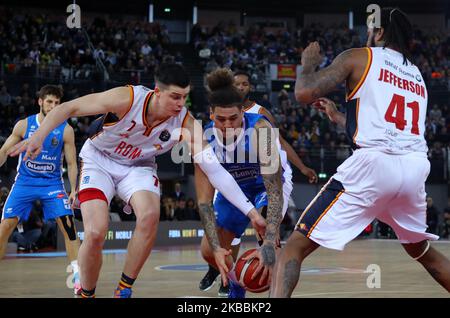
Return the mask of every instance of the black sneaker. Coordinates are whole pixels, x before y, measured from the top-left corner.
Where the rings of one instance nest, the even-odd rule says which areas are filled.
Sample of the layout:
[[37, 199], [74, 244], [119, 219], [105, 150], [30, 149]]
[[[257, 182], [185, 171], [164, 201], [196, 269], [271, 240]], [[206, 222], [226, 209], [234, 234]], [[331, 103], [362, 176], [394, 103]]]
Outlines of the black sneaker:
[[225, 287], [221, 281], [220, 287], [218, 292], [218, 296], [221, 297], [228, 297], [229, 295], [229, 285], [228, 285]]
[[208, 271], [200, 282], [199, 285], [199, 289], [202, 291], [208, 291], [214, 284], [216, 279], [220, 274], [220, 272], [214, 268], [210, 266]]

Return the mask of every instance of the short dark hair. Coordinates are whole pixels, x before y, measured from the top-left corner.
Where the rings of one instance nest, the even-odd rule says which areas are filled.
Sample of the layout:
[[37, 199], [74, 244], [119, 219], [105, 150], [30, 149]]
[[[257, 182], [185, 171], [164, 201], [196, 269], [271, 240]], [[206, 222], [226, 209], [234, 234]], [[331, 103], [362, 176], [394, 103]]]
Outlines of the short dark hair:
[[38, 95], [38, 98], [43, 99], [48, 95], [52, 95], [58, 97], [56, 98], [62, 99], [63, 95], [63, 90], [61, 86], [53, 85], [44, 85], [39, 91], [37, 95]]
[[237, 88], [233, 85], [234, 81], [234, 76], [233, 72], [229, 69], [225, 68], [218, 68], [207, 75], [206, 79], [208, 91], [208, 99], [211, 107], [213, 110], [216, 106], [225, 107], [237, 107], [241, 109], [243, 105], [243, 99]]
[[166, 86], [173, 85], [178, 86], [182, 88], [186, 88], [190, 83], [189, 76], [183, 66], [173, 63], [162, 63], [157, 69], [155, 75], [155, 81], [157, 85], [159, 84], [168, 85]]
[[238, 70], [234, 72], [234, 76], [237, 76], [242, 75], [247, 77], [250, 84], [251, 84], [251, 77], [249, 73], [245, 71], [241, 70]]
[[412, 60], [412, 55], [410, 51], [410, 45], [412, 40], [413, 32], [412, 25], [408, 18], [406, 14], [398, 8], [387, 7], [381, 9], [381, 27], [384, 28], [383, 41], [384, 39], [384, 47], [392, 47], [402, 53], [404, 58], [403, 64], [406, 64], [406, 59]]

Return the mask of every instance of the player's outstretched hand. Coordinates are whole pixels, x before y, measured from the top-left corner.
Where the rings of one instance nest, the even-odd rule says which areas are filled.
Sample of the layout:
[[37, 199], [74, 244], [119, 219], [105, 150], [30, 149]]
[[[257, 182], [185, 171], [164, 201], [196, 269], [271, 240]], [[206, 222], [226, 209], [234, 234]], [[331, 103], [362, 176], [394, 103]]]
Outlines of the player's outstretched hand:
[[335, 117], [338, 112], [336, 105], [333, 101], [327, 98], [323, 97], [316, 99], [311, 105], [321, 112], [326, 114], [332, 122], [336, 123], [336, 119]]
[[304, 68], [312, 68], [313, 71], [317, 66], [319, 66], [320, 65], [323, 59], [323, 57], [320, 53], [320, 48], [319, 43], [316, 41], [311, 43], [306, 47], [302, 53], [301, 59], [301, 63]]
[[250, 279], [254, 279], [261, 271], [263, 271], [258, 284], [262, 285], [266, 278], [268, 279], [268, 283], [270, 284], [272, 273], [273, 268], [276, 260], [275, 243], [268, 241], [264, 241], [263, 245], [258, 249], [249, 255], [243, 258], [243, 260], [247, 260], [253, 258], [257, 258], [259, 261], [258, 265]]
[[231, 250], [227, 250], [223, 248], [219, 247], [215, 252], [214, 250], [214, 256], [217, 267], [220, 272], [223, 285], [226, 286], [228, 285], [228, 281], [227, 274], [231, 268], [233, 264], [233, 260], [231, 254]]
[[10, 156], [16, 156], [20, 154], [25, 151], [25, 154], [23, 160], [24, 161], [29, 158], [31, 159], [35, 159], [39, 154], [42, 150], [42, 144], [43, 142], [34, 137], [34, 135], [29, 138], [20, 142], [14, 146], [10, 148], [10, 149], [7, 154]]
[[318, 181], [318, 177], [316, 173], [313, 169], [310, 168], [305, 166], [303, 169], [301, 169], [302, 174], [306, 176], [308, 179], [310, 184], [311, 183], [317, 183]]

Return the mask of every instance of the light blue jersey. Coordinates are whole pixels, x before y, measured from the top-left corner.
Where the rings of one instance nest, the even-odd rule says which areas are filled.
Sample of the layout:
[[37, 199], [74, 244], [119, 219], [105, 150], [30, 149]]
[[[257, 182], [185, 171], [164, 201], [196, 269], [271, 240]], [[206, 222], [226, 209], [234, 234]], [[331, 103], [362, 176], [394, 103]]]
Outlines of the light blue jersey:
[[[21, 153], [18, 164], [18, 172], [16, 178], [16, 185], [39, 186], [43, 186], [59, 184], [63, 184], [62, 175], [62, 171], [63, 155], [62, 157], [64, 129], [67, 123], [65, 122], [52, 131], [46, 138], [43, 144], [42, 152], [34, 159], [29, 158], [25, 161], [22, 160], [25, 152]], [[40, 124], [38, 118], [38, 114], [27, 117], [27, 128], [24, 139], [27, 139], [39, 128]]]
[[[207, 135], [207, 140], [212, 147], [222, 165], [234, 178], [247, 198], [252, 202], [257, 209], [268, 205], [266, 191], [260, 169], [260, 164], [257, 159], [256, 152], [252, 148], [251, 140], [253, 129], [255, 129], [255, 124], [262, 118], [267, 120], [264, 116], [257, 114], [245, 113], [243, 120], [243, 132], [238, 136], [233, 144], [225, 146], [214, 132], [214, 121], [211, 122], [204, 128]], [[214, 201], [214, 207], [217, 214], [217, 225], [231, 232], [235, 233], [236, 237], [240, 237], [245, 230], [250, 220], [238, 209], [233, 205], [219, 192]]]

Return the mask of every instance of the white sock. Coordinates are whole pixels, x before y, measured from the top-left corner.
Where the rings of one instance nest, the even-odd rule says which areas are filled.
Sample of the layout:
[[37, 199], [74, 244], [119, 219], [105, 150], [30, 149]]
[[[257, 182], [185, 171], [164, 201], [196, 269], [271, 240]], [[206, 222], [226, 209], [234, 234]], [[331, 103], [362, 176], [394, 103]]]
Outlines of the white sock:
[[78, 260], [75, 260], [71, 262], [71, 266], [72, 266], [73, 273], [77, 273], [79, 271], [79, 267], [77, 261]]

